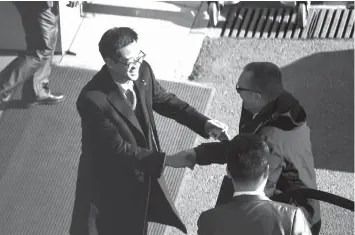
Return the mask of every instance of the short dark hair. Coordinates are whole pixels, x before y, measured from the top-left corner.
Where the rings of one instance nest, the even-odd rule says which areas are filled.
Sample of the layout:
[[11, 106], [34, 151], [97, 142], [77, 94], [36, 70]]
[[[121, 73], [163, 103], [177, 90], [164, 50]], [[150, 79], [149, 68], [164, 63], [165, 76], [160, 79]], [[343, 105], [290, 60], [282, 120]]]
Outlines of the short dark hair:
[[138, 40], [138, 35], [133, 29], [126, 27], [115, 27], [106, 31], [103, 35], [99, 43], [99, 49], [100, 53], [103, 58], [104, 59], [111, 56], [116, 55], [120, 56], [119, 52], [117, 51], [121, 49], [133, 42]]
[[267, 144], [260, 135], [250, 134], [243, 133], [245, 134], [240, 134], [235, 137], [230, 141], [227, 152], [227, 168], [233, 180], [236, 182], [246, 183], [257, 182], [260, 180], [262, 175], [266, 174], [267, 170], [268, 162], [268, 158], [270, 153], [269, 148]]
[[243, 70], [246, 72], [252, 72], [252, 79], [251, 83], [253, 88], [265, 95], [270, 99], [276, 99], [280, 95], [284, 88], [283, 87], [282, 74], [281, 70], [277, 65], [270, 62], [253, 62], [246, 65]]

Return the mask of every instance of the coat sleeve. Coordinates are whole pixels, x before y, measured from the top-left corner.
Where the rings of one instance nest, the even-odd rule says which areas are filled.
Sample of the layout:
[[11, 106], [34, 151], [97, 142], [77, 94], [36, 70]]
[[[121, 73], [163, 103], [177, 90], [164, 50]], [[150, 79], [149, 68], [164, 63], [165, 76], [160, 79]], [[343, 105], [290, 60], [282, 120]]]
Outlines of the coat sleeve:
[[[83, 130], [90, 133], [90, 138], [94, 138], [99, 147], [108, 152], [108, 156], [113, 156], [120, 160], [120, 162], [128, 165], [134, 169], [138, 169], [155, 178], [159, 178], [161, 176], [165, 159], [165, 153], [151, 151], [147, 149], [134, 146], [123, 139], [115, 126], [104, 114], [102, 108], [89, 98], [83, 97], [77, 101], [77, 108], [82, 120]], [[85, 138], [85, 134], [83, 132], [83, 138]]]
[[198, 146], [194, 148], [194, 150], [196, 154], [196, 164], [200, 165], [221, 164], [225, 164], [226, 162], [226, 152], [229, 141], [225, 140], [221, 142], [203, 143]]
[[162, 87], [156, 79], [150, 66], [149, 67], [152, 81], [152, 92], [153, 110], [163, 116], [173, 119], [177, 122], [187, 127], [201, 136], [207, 139], [209, 136], [205, 130], [205, 123], [210, 119], [200, 113], [194, 108], [184, 101], [180, 100], [176, 95], [168, 92]]
[[284, 157], [281, 150], [281, 147], [273, 140], [272, 135], [272, 130], [270, 130], [269, 133], [263, 133], [264, 137], [266, 137], [266, 141], [269, 147], [270, 151], [270, 155], [268, 159], [269, 168], [269, 172], [268, 179], [265, 189], [265, 193], [268, 197], [272, 196], [276, 188], [277, 183], [281, 174], [283, 166], [285, 165]]

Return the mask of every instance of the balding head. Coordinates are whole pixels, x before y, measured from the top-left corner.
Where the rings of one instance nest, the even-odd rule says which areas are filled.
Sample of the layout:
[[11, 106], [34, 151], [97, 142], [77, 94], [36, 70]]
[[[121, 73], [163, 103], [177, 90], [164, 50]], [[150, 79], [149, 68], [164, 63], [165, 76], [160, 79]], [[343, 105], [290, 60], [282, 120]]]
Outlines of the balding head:
[[249, 77], [250, 81], [250, 85], [268, 99], [273, 100], [279, 96], [283, 90], [282, 72], [278, 66], [270, 62], [253, 62], [246, 65], [243, 70], [245, 72], [250, 72], [251, 76]]
[[244, 107], [248, 110], [253, 113], [257, 113], [270, 102], [276, 99], [283, 91], [283, 87], [282, 76], [280, 68], [276, 65], [272, 63], [268, 62], [253, 62], [248, 64], [244, 67], [243, 71], [239, 78], [236, 89], [240, 95], [243, 100]]

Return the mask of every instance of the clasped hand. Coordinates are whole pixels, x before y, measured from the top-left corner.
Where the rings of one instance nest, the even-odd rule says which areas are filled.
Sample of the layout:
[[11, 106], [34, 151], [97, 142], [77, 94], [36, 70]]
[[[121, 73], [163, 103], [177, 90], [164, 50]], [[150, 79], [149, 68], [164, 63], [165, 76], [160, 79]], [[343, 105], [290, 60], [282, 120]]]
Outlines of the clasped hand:
[[227, 133], [228, 129], [228, 126], [225, 124], [219, 121], [214, 119], [211, 119], [207, 121], [205, 125], [205, 130], [208, 135], [216, 140], [222, 141], [225, 140], [229, 140], [229, 137]]
[[[187, 149], [189, 150], [184, 150], [172, 155], [167, 155], [165, 161], [165, 165], [168, 166], [176, 168], [182, 168], [189, 167], [192, 171], [196, 163], [196, 154], [194, 150], [195, 149]], [[211, 119], [206, 122], [205, 126], [205, 130], [208, 135], [220, 141], [227, 140], [229, 140], [228, 133], [227, 135], [228, 126], [220, 121]]]
[[187, 149], [189, 150], [184, 150], [172, 155], [166, 155], [165, 162], [165, 166], [169, 166], [175, 168], [182, 168], [189, 167], [192, 171], [196, 163], [196, 154], [194, 150], [192, 149]]

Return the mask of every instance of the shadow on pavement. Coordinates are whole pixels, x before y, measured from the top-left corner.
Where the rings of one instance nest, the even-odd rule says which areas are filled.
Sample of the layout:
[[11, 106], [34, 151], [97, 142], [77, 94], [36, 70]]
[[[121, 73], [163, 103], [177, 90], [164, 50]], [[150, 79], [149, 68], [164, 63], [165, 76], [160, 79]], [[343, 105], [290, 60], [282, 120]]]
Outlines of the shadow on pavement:
[[315, 167], [319, 169], [327, 169], [345, 172], [354, 172], [354, 77], [354, 50], [346, 50], [342, 51], [337, 51], [317, 53], [298, 60], [293, 63], [282, 68], [284, 78], [285, 88], [297, 97], [306, 110], [308, 117], [308, 123], [312, 131], [311, 136], [315, 161]]

